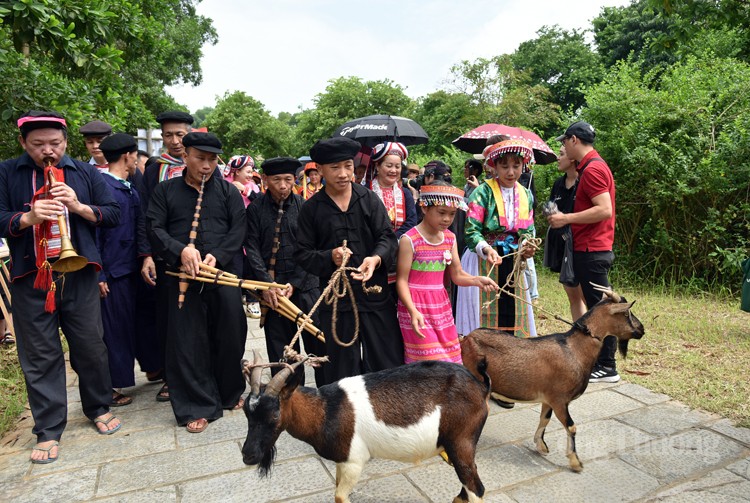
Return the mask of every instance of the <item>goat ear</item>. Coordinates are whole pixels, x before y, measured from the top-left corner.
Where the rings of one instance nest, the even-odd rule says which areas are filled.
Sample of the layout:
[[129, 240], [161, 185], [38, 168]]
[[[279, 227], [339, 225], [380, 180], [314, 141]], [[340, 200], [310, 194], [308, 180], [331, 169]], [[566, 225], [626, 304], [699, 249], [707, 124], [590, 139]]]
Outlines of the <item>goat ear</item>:
[[619, 303], [615, 303], [611, 305], [611, 309], [612, 313], [621, 313], [629, 311], [629, 310], [632, 305], [633, 304]]

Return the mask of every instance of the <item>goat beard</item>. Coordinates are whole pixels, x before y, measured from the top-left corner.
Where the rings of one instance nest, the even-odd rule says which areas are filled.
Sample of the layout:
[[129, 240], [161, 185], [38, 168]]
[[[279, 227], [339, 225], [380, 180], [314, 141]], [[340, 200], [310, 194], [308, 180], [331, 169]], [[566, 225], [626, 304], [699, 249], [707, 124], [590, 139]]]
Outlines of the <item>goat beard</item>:
[[618, 343], [618, 347], [619, 351], [623, 358], [627, 358], [628, 346], [629, 340], [619, 340]]
[[274, 444], [273, 446], [264, 453], [263, 457], [260, 462], [257, 469], [260, 477], [265, 477], [269, 475], [275, 459], [276, 453], [276, 448]]

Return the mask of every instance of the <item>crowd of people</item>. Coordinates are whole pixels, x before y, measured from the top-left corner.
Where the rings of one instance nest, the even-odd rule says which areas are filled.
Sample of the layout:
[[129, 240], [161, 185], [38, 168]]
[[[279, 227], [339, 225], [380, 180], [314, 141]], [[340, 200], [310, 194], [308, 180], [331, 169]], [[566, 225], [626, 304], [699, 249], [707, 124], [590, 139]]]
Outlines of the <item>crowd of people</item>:
[[[276, 310], [285, 297], [307, 313], [343, 264], [349, 267], [351, 292], [333, 305], [322, 303], [311, 321], [325, 334], [325, 343], [311, 333], [302, 332], [304, 351], [331, 360], [314, 371], [317, 387], [351, 376], [424, 360], [461, 361], [459, 339], [482, 325], [524, 337], [537, 336], [532, 307], [535, 275], [518, 274], [533, 260], [535, 194], [530, 170], [534, 152], [525, 140], [502, 137], [489, 138], [481, 160], [471, 159], [464, 165], [467, 183], [464, 190], [450, 184], [450, 167], [437, 159], [421, 167], [408, 163], [409, 149], [397, 141], [383, 142], [372, 149], [368, 163], [357, 164], [363, 146], [347, 137], [323, 139], [311, 147], [307, 164], [293, 157], [266, 158], [258, 167], [249, 155], [237, 155], [222, 163], [223, 145], [213, 133], [191, 132], [192, 115], [170, 110], [157, 116], [166, 152], [150, 159], [130, 135], [115, 132], [105, 122], [93, 121], [80, 128], [92, 160], [83, 162], [67, 155], [68, 125], [56, 112], [31, 111], [18, 120], [23, 155], [0, 164], [0, 227], [10, 249], [13, 308], [18, 356], [25, 376], [37, 443], [30, 456], [33, 463], [55, 462], [67, 417], [64, 358], [59, 329], [68, 340], [71, 367], [77, 373], [83, 411], [100, 434], [114, 434], [123, 425], [110, 409], [133, 403], [125, 391], [135, 384], [135, 361], [149, 381], [162, 383], [155, 399], [171, 404], [177, 424], [199, 434], [226, 411], [243, 407], [245, 383], [239, 364], [245, 351], [248, 317], [260, 319], [270, 361], [282, 360], [298, 326]], [[550, 227], [544, 264], [560, 272], [568, 259], [573, 270], [562, 279], [575, 319], [599, 300], [589, 282], [604, 285], [613, 259], [614, 185], [610, 170], [593, 148], [594, 129], [586, 123], [574, 123], [562, 136], [559, 169], [565, 173], [552, 189], [553, 208], [547, 217]], [[254, 293], [219, 284], [194, 281], [206, 268], [278, 286]], [[54, 266], [68, 237], [84, 262], [79, 270], [59, 273]], [[591, 380], [616, 381], [614, 345], [603, 350]]]

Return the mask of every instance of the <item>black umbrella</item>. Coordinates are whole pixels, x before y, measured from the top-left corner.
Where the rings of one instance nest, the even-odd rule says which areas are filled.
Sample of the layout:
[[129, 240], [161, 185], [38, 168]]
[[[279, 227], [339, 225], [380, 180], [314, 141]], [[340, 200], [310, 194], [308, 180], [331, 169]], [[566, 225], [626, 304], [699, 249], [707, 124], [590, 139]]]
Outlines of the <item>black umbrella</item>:
[[338, 128], [332, 137], [345, 137], [353, 139], [365, 146], [372, 147], [386, 141], [397, 141], [407, 145], [415, 145], [427, 143], [429, 138], [427, 134], [419, 124], [412, 120], [404, 117], [385, 115], [372, 115], [348, 121]]

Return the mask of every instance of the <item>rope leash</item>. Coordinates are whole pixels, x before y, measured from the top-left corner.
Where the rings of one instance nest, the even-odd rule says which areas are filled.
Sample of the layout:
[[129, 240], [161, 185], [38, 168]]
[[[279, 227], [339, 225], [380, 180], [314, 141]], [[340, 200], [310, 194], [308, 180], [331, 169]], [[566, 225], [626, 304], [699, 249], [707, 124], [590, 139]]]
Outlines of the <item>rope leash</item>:
[[[508, 275], [504, 285], [500, 287], [494, 298], [487, 301], [482, 304], [481, 309], [487, 309], [491, 304], [499, 299], [501, 294], [503, 293], [535, 309], [551, 316], [557, 320], [572, 326], [575, 324], [567, 320], [556, 314], [537, 306], [511, 291], [508, 288], [515, 289], [517, 286], [518, 279], [526, 264], [526, 259], [522, 258], [521, 253], [523, 246], [527, 245], [532, 247], [537, 251], [542, 243], [542, 238], [527, 238], [519, 249], [506, 255], [505, 258], [514, 256], [514, 263], [512, 271]], [[493, 264], [485, 277], [489, 278], [496, 264]], [[518, 287], [523, 291], [527, 291], [530, 287]]]
[[[347, 273], [360, 271], [356, 268], [346, 266], [351, 256], [346, 247], [346, 239], [341, 246], [345, 249], [341, 265], [333, 273], [326, 287], [308, 314], [300, 316], [311, 323], [311, 318], [323, 301], [328, 305], [332, 305], [332, 319], [331, 334], [335, 342], [342, 347], [350, 347], [357, 341], [359, 334], [359, 314], [353, 290]], [[338, 337], [336, 329], [338, 310], [338, 301], [348, 296], [350, 300], [354, 317], [354, 335], [351, 341], [347, 343], [342, 342]], [[284, 359], [296, 359], [300, 358], [299, 354], [293, 349], [303, 329], [301, 324], [292, 340], [284, 349]], [[366, 294], [373, 293], [379, 293], [383, 289], [379, 286], [367, 287], [363, 280], [362, 285], [363, 290]]]

